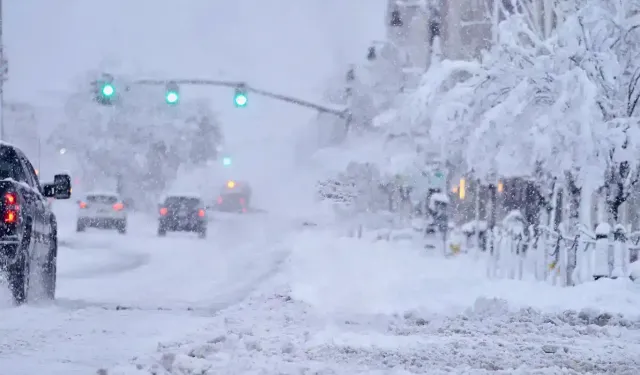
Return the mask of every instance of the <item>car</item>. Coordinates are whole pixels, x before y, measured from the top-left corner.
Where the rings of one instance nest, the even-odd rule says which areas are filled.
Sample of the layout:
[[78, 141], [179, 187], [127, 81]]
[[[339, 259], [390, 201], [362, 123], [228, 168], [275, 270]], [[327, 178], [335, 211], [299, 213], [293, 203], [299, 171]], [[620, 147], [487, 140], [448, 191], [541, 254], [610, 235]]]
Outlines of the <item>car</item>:
[[122, 199], [116, 193], [100, 193], [96, 192], [86, 194], [78, 203], [77, 225], [76, 232], [83, 232], [88, 228], [115, 229], [121, 234], [126, 234], [127, 230], [127, 211]]
[[172, 195], [165, 198], [164, 202], [159, 205], [158, 232], [158, 236], [165, 236], [168, 232], [173, 231], [194, 232], [198, 234], [200, 238], [206, 238], [208, 221], [204, 203], [200, 197], [179, 195]]
[[71, 195], [71, 177], [67, 174], [58, 174], [54, 176], [54, 182], [41, 185], [33, 166], [23, 152], [17, 147], [4, 143], [0, 143], [0, 213], [2, 217], [0, 224], [0, 272], [3, 273], [14, 302], [18, 305], [26, 302], [31, 291], [35, 291], [34, 286], [39, 284], [44, 298], [53, 300], [55, 297], [57, 274], [58, 237], [56, 217], [47, 202], [46, 198], [69, 199]]
[[233, 212], [246, 213], [250, 206], [251, 197], [252, 193], [251, 188], [248, 183], [240, 181], [228, 180], [222, 187], [216, 201], [215, 208], [220, 211], [227, 212]]

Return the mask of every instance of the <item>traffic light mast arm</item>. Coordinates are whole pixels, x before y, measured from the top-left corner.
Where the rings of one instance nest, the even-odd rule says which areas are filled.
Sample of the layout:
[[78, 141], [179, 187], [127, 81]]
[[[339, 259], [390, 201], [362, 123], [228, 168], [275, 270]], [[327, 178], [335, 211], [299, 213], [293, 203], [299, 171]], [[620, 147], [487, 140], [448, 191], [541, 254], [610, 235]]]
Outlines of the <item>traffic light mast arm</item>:
[[248, 86], [243, 82], [226, 81], [202, 79], [177, 79], [167, 80], [147, 79], [135, 80], [133, 84], [148, 85], [165, 85], [172, 82], [178, 85], [196, 85], [217, 86], [235, 88], [240, 87], [244, 87], [247, 92], [251, 92], [278, 100], [305, 107], [314, 109], [320, 112], [334, 115], [343, 118], [347, 118], [348, 114], [346, 110], [340, 110], [320, 105], [292, 97], [274, 93], [268, 91], [256, 89]]
[[335, 115], [339, 117], [346, 117], [346, 111], [341, 111], [316, 104], [299, 99], [279, 94], [273, 93], [268, 91], [247, 87], [247, 91], [275, 99], [294, 104], [305, 107], [314, 109], [320, 112], [327, 113]]

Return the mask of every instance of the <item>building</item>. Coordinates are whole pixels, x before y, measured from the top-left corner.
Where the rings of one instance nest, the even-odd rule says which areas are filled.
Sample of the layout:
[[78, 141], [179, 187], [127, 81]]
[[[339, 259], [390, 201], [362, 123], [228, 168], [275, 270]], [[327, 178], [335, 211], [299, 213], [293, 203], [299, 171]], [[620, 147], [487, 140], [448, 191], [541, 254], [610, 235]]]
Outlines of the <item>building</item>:
[[[481, 51], [489, 49], [491, 45], [498, 42], [497, 28], [500, 21], [504, 19], [504, 12], [514, 13], [513, 0], [441, 0], [441, 35], [443, 54], [448, 59], [467, 59], [478, 57]], [[518, 3], [527, 6], [526, 10], [522, 9], [523, 13], [531, 14], [535, 22], [531, 27], [541, 36], [548, 37], [556, 26], [557, 20], [557, 9], [555, 5], [556, 0], [523, 0]], [[495, 1], [502, 1], [501, 7], [494, 7]]]

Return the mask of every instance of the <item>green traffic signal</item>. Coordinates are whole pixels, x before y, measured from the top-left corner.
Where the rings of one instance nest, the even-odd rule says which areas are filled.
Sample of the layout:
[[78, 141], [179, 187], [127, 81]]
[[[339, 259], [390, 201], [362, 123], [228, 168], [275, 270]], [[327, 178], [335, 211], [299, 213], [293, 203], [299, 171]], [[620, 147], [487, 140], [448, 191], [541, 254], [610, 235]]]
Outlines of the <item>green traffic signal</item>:
[[247, 96], [243, 93], [236, 93], [234, 100], [236, 107], [244, 107], [246, 106], [248, 101]]
[[167, 104], [175, 104], [178, 102], [179, 98], [179, 94], [173, 91], [168, 91], [165, 97]]
[[113, 85], [106, 83], [108, 84], [104, 84], [101, 91], [103, 96], [108, 98], [113, 96], [115, 93], [115, 89]]

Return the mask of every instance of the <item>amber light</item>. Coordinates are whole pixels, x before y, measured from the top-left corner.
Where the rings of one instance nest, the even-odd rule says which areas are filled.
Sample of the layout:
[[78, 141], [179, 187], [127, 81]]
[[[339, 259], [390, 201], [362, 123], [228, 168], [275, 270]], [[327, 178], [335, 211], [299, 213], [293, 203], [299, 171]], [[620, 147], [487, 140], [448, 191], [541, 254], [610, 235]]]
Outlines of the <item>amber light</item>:
[[199, 209], [198, 214], [199, 217], [204, 217], [205, 215], [205, 210], [201, 209]]
[[12, 210], [8, 210], [10, 211], [6, 211], [4, 217], [4, 222], [7, 223], [15, 223], [17, 220], [17, 212]]
[[124, 208], [124, 204], [122, 203], [116, 203], [113, 205], [113, 209], [117, 211], [123, 210]]
[[227, 184], [227, 186], [229, 189], [233, 189], [236, 185], [237, 184], [233, 181], [228, 181]]
[[160, 209], [160, 215], [164, 216], [167, 215], [168, 211], [168, 209], [164, 207]]

